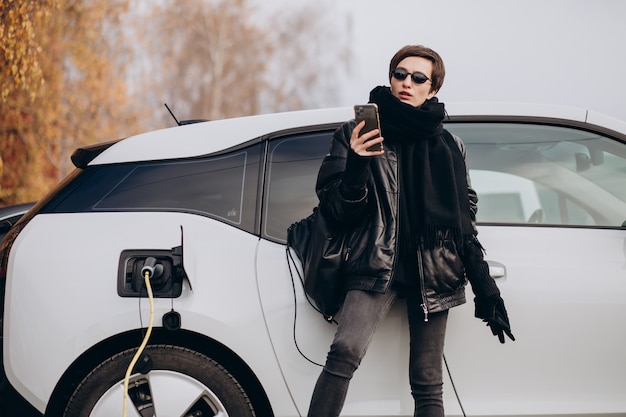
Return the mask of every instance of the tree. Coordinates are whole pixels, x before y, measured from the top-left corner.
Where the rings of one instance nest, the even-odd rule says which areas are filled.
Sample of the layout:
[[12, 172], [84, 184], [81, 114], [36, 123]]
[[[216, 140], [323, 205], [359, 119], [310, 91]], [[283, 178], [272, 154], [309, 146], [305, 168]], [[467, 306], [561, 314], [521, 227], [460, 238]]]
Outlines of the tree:
[[147, 0], [142, 2], [126, 0], [4, 0], [0, 6], [0, 142], [0, 205], [39, 199], [55, 184], [72, 170], [70, 155], [79, 146], [117, 139], [145, 130], [172, 125], [163, 103], [171, 104], [179, 119], [199, 118], [216, 119], [275, 111], [294, 110], [317, 106], [332, 99], [338, 79], [335, 75], [346, 62], [338, 57], [347, 57], [340, 25], [324, 22], [326, 8], [307, 6], [300, 8], [293, 6], [263, 19], [250, 0]]
[[253, 114], [259, 111], [257, 99], [264, 82], [263, 78], [266, 68], [265, 60], [273, 48], [264, 32], [252, 23], [250, 17], [251, 9], [246, 0], [211, 1], [199, 0], [188, 0], [184, 2], [172, 0], [153, 10], [152, 20], [150, 64], [159, 69], [159, 73], [153, 73], [152, 81], [161, 87], [161, 93], [176, 109], [180, 115], [216, 119], [245, 114]]
[[343, 74], [348, 72], [351, 54], [348, 44], [352, 26], [350, 20], [335, 11], [331, 1], [319, 0], [315, 2], [305, 2], [298, 8], [291, 7], [279, 9], [269, 21], [274, 23], [268, 31], [271, 44], [276, 46], [271, 60], [269, 60], [267, 89], [263, 92], [262, 107], [271, 111], [284, 111], [328, 106], [337, 102], [338, 98], [339, 83], [344, 82]]
[[0, 157], [3, 168], [0, 184], [0, 203], [5, 204], [38, 199], [71, 170], [69, 155], [76, 147], [133, 133], [136, 115], [125, 111], [128, 101], [125, 89], [124, 61], [120, 58], [126, 51], [118, 46], [124, 45], [121, 21], [127, 9], [128, 0], [99, 1], [93, 0], [50, 0], [18, 2], [11, 0], [3, 5], [1, 17], [3, 36], [22, 37], [18, 40], [3, 39], [3, 55], [0, 84], [3, 97], [0, 103]]
[[[329, 9], [306, 5], [298, 7], [293, 4], [277, 12], [256, 9], [249, 0], [190, 0], [184, 1], [166, 0], [152, 10], [150, 29], [146, 36], [153, 41], [144, 53], [149, 55], [151, 69], [159, 68], [143, 78], [152, 80], [154, 84], [143, 89], [154, 93], [147, 102], [153, 102], [165, 121], [167, 116], [161, 104], [166, 101], [174, 108], [179, 118], [204, 118], [209, 120], [277, 111], [295, 110], [319, 106], [322, 102], [332, 102], [337, 85], [336, 70], [347, 64], [348, 54], [346, 44], [342, 42], [342, 25], [327, 23]], [[335, 68], [329, 70], [329, 61]]]
[[36, 39], [35, 29], [49, 14], [52, 7], [51, 1], [31, 2], [24, 2], [16, 0], [7, 0], [0, 3], [0, 124], [2, 138], [0, 149], [0, 172], [2, 179], [0, 190], [0, 201], [12, 202], [13, 199], [21, 200], [20, 191], [25, 182], [16, 175], [7, 174], [17, 165], [19, 169], [28, 166], [30, 158], [37, 151], [33, 149], [33, 144], [25, 134], [28, 125], [33, 121], [32, 115], [27, 109], [28, 104], [33, 101], [43, 80], [42, 69], [39, 58], [41, 48]]
[[2, 62], [2, 78], [0, 78], [0, 98], [4, 101], [13, 90], [21, 88], [32, 96], [37, 92], [39, 85], [42, 81], [42, 72], [38, 57], [41, 50], [36, 38], [35, 31], [36, 24], [49, 14], [52, 7], [52, 0], [31, 1], [5, 0], [0, 5], [0, 62]]

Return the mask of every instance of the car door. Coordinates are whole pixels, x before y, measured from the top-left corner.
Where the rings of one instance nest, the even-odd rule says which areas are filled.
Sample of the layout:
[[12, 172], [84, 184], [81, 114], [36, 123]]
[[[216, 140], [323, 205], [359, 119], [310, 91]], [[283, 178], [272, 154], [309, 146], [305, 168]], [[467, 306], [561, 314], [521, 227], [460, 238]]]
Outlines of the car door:
[[486, 249], [486, 257], [506, 304], [516, 341], [500, 345], [474, 316], [471, 302], [451, 312], [445, 350], [455, 383], [467, 415], [491, 415], [606, 414], [626, 412], [626, 333], [622, 331], [626, 316], [626, 203], [626, 145], [615, 137], [606, 136], [589, 130], [537, 123], [466, 123], [449, 125], [449, 129], [463, 138], [467, 146], [473, 184], [478, 193], [479, 238]]
[[[479, 238], [486, 248], [491, 273], [503, 293], [517, 340], [503, 345], [473, 315], [472, 291], [467, 287], [468, 304], [451, 310], [445, 353], [454, 385], [467, 415], [493, 415], [624, 412], [626, 363], [621, 353], [626, 347], [626, 341], [619, 327], [626, 317], [626, 281], [624, 276], [626, 232], [621, 226], [626, 217], [625, 196], [619, 184], [624, 184], [626, 150], [620, 141], [584, 130], [527, 123], [484, 123], [449, 124], [448, 128], [466, 141], [473, 185], [479, 193]], [[300, 413], [305, 414], [310, 396], [334, 333], [334, 325], [328, 324], [307, 304], [296, 271], [289, 268], [284, 244], [287, 225], [308, 215], [318, 202], [313, 190], [320, 161], [327, 152], [330, 131], [280, 138], [269, 147], [261, 238], [257, 256], [257, 280], [266, 322], [283, 375]], [[344, 410], [347, 415], [411, 415], [413, 406], [407, 383], [408, 330], [404, 303], [397, 303], [377, 332], [365, 359], [353, 379]], [[444, 382], [444, 403], [448, 415], [461, 415], [450, 378], [446, 375]]]
[[[318, 202], [314, 190], [318, 170], [323, 158], [328, 152], [332, 130], [321, 131], [278, 138], [269, 145], [265, 193], [263, 201], [262, 229], [257, 256], [257, 282], [267, 325], [282, 372], [293, 399], [301, 414], [306, 414], [312, 392], [334, 335], [335, 324], [329, 324], [306, 301], [297, 270], [299, 262], [288, 262], [285, 244], [287, 227], [293, 222], [309, 215]], [[407, 416], [413, 414], [413, 405], [408, 382], [408, 327], [404, 303], [398, 301], [375, 334], [367, 355], [353, 378], [343, 413], [352, 416]], [[460, 413], [452, 392], [447, 392], [447, 410]]]

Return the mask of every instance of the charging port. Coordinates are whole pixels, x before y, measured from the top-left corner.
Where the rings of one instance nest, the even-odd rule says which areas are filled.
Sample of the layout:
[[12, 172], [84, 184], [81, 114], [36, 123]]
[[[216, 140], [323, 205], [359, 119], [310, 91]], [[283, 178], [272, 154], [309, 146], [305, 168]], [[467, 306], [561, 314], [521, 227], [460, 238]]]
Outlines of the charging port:
[[182, 283], [185, 276], [180, 248], [174, 248], [170, 250], [126, 250], [121, 253], [119, 264], [117, 294], [123, 297], [147, 297], [143, 272], [148, 259], [153, 257], [155, 262], [151, 271], [150, 281], [154, 298], [178, 298], [182, 292]]

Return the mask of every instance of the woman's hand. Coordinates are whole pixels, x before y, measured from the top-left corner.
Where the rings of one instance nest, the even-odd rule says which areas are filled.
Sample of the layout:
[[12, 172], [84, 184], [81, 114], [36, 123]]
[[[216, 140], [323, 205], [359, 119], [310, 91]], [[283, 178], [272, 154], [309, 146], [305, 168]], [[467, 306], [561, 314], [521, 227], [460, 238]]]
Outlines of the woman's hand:
[[375, 129], [360, 136], [359, 136], [362, 129], [365, 125], [365, 121], [361, 121], [353, 130], [350, 140], [350, 147], [358, 156], [368, 156], [368, 157], [380, 155], [384, 154], [384, 150], [370, 151], [366, 149], [375, 144], [382, 143], [384, 139], [382, 136], [372, 139], [374, 137], [379, 134], [379, 129]]
[[484, 298], [475, 297], [475, 317], [482, 319], [491, 330], [493, 335], [498, 337], [500, 343], [505, 344], [505, 335], [509, 337], [512, 341], [516, 341], [512, 333], [507, 311], [503, 300], [499, 294], [494, 294], [488, 297]]

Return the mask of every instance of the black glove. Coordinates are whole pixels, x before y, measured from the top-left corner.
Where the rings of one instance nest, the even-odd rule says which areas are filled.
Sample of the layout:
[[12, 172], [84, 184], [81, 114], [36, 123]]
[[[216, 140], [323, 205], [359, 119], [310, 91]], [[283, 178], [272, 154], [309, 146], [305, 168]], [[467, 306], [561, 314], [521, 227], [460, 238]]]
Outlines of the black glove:
[[475, 317], [482, 319], [491, 329], [493, 335], [497, 335], [500, 342], [505, 344], [505, 333], [512, 341], [516, 340], [511, 331], [508, 315], [503, 300], [499, 294], [495, 294], [484, 298], [477, 297], [474, 299], [475, 305]]

